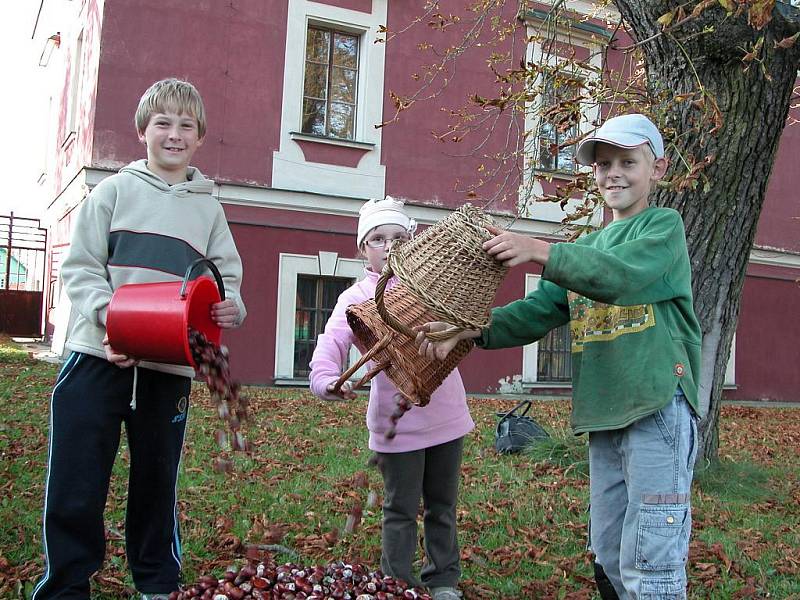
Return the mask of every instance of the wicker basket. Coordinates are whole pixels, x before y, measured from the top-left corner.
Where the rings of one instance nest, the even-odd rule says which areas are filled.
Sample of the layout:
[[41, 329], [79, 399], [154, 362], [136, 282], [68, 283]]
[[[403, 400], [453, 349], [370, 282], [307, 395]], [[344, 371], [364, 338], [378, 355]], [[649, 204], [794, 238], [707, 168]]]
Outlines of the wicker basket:
[[431, 395], [458, 364], [469, 352], [473, 346], [471, 341], [461, 340], [443, 361], [433, 360], [420, 356], [411, 328], [436, 319], [401, 282], [381, 296], [385, 305], [392, 314], [397, 315], [404, 328], [410, 335], [396, 331], [387, 324], [380, 315], [375, 300], [370, 300], [348, 307], [346, 314], [348, 322], [357, 340], [355, 344], [362, 353], [362, 358], [340, 377], [335, 387], [336, 391], [365, 363], [372, 360], [375, 364], [353, 387], [358, 388], [383, 370], [402, 395], [413, 404], [421, 406], [428, 404]]
[[[472, 341], [461, 340], [442, 362], [419, 356], [413, 327], [432, 321], [442, 320], [455, 325], [449, 330], [425, 334], [432, 341], [448, 339], [464, 329], [482, 329], [489, 325], [491, 307], [498, 288], [508, 269], [482, 249], [482, 244], [493, 236], [485, 229], [494, 222], [480, 209], [466, 204], [412, 240], [393, 244], [385, 267], [376, 285], [375, 299], [347, 308], [348, 322], [358, 341], [356, 345], [363, 354], [362, 358], [340, 377], [335, 387], [336, 391], [366, 362], [373, 359], [374, 365], [354, 387], [359, 387], [383, 370], [405, 398], [419, 406], [427, 404], [431, 395], [473, 347]], [[392, 275], [397, 275], [399, 282], [389, 293], [384, 290]]]
[[449, 322], [461, 329], [481, 329], [489, 326], [491, 309], [498, 287], [509, 270], [505, 266], [483, 250], [482, 244], [493, 236], [486, 230], [486, 226], [495, 225], [491, 218], [480, 209], [467, 203], [410, 241], [392, 245], [387, 262], [390, 276], [394, 274], [439, 320]]

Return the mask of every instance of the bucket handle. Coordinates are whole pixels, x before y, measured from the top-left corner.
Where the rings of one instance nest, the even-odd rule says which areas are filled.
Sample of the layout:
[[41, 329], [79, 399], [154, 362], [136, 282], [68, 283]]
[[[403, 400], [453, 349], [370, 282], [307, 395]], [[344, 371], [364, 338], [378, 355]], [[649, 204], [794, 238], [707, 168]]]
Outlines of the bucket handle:
[[193, 261], [188, 267], [184, 276], [182, 285], [179, 293], [182, 300], [186, 298], [186, 288], [192, 274], [200, 264], [205, 264], [212, 273], [216, 281], [219, 291], [221, 300], [225, 300], [225, 290], [222, 277], [216, 265], [210, 260], [206, 258], [200, 258]]
[[[393, 337], [393, 333], [388, 333], [379, 341], [355, 363], [346, 371], [340, 376], [333, 388], [333, 393], [338, 393], [343, 385], [354, 373], [379, 352], [385, 349], [389, 344]], [[353, 389], [357, 389], [369, 381], [389, 365], [388, 361], [383, 361], [378, 363], [363, 376], [358, 382], [353, 385]]]
[[[386, 286], [389, 280], [394, 274], [393, 270], [388, 261], [382, 270], [380, 277], [377, 282], [375, 290], [375, 301], [377, 311], [384, 322], [391, 328], [400, 333], [412, 338], [416, 337], [417, 333], [394, 317], [386, 308], [384, 300], [384, 295]], [[443, 341], [451, 338], [464, 330], [462, 327], [454, 326], [445, 330], [437, 332], [426, 332], [425, 337], [432, 342]]]

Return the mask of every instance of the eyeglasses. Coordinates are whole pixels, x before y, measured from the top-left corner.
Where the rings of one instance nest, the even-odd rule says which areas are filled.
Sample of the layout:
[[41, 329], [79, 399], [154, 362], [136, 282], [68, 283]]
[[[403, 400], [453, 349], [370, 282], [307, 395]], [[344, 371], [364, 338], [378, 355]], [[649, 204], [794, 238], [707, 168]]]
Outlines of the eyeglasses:
[[404, 242], [410, 239], [408, 235], [402, 234], [397, 236], [389, 238], [382, 236], [376, 236], [372, 238], [365, 241], [366, 245], [372, 248], [378, 249], [379, 248], [384, 248], [387, 244], [390, 244], [398, 240]]

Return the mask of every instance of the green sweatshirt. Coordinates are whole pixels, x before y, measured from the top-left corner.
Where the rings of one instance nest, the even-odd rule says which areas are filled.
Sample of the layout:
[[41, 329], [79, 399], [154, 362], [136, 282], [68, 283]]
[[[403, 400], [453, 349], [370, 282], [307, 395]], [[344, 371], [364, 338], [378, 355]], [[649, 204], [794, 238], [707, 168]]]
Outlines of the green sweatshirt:
[[700, 370], [701, 331], [693, 308], [690, 267], [682, 219], [674, 209], [649, 207], [635, 216], [615, 222], [572, 243], [553, 244], [539, 287], [522, 299], [493, 310], [491, 324], [478, 343], [488, 349], [525, 345], [538, 340], [552, 329], [569, 322], [572, 340], [572, 373], [573, 395], [572, 426], [575, 433], [622, 428], [666, 406], [679, 385], [695, 412], [699, 413], [697, 380]]

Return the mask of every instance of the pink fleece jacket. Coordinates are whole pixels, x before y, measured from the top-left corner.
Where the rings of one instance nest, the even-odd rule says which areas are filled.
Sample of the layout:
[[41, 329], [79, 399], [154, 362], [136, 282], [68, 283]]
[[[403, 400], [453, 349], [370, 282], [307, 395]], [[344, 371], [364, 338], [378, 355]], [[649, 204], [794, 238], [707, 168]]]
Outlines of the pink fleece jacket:
[[[390, 424], [390, 416], [395, 408], [394, 396], [398, 390], [383, 372], [372, 379], [366, 420], [369, 433], [369, 448], [374, 451], [388, 453], [406, 452], [434, 446], [462, 437], [475, 427], [467, 406], [464, 387], [459, 372], [455, 368], [432, 395], [430, 403], [424, 408], [414, 406], [397, 422], [395, 438], [388, 440], [384, 435]], [[337, 380], [347, 364], [349, 350], [355, 338], [346, 320], [345, 309], [352, 304], [357, 304], [374, 297], [374, 293], [379, 274], [365, 268], [365, 278], [342, 292], [326, 325], [324, 333], [319, 335], [311, 363], [310, 388], [316, 396], [326, 399], [340, 399], [327, 393], [326, 388]], [[397, 282], [394, 278], [387, 285], [388, 290]]]

